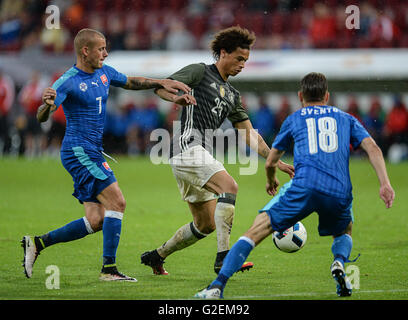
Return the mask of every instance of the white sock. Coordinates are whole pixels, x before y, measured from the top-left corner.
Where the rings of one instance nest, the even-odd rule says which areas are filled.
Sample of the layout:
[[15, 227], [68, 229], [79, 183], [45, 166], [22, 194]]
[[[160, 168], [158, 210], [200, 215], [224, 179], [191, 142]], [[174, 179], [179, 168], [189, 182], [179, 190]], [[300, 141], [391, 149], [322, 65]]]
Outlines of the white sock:
[[176, 231], [172, 238], [171, 238], [160, 247], [156, 250], [162, 258], [166, 258], [169, 255], [174, 252], [185, 248], [193, 244], [199, 240], [207, 236], [208, 235], [199, 231], [192, 221], [191, 222], [183, 226]]
[[218, 252], [229, 250], [229, 243], [231, 230], [235, 211], [235, 195], [231, 194], [222, 194], [217, 203], [214, 218], [216, 227], [217, 235], [217, 240]]

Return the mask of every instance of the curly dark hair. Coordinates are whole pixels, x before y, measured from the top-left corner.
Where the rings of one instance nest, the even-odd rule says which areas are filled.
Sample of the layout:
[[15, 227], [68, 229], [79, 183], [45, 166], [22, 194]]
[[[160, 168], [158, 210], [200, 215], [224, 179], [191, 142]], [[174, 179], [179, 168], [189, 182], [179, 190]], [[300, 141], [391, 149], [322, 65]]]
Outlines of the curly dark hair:
[[213, 56], [215, 60], [219, 60], [221, 50], [223, 49], [230, 53], [234, 51], [238, 48], [247, 49], [251, 49], [256, 39], [255, 33], [248, 30], [239, 26], [234, 26], [222, 30], [217, 33], [211, 43], [210, 46]]

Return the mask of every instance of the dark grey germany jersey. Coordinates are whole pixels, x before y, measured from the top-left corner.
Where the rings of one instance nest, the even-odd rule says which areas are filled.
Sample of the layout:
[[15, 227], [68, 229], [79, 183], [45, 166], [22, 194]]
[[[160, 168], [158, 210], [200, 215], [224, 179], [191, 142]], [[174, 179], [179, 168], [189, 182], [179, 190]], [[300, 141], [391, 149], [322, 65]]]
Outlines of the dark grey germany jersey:
[[174, 134], [170, 148], [170, 157], [171, 157], [196, 145], [201, 145], [212, 154], [212, 141], [214, 131], [220, 127], [227, 117], [233, 124], [249, 119], [248, 115], [242, 105], [240, 93], [227, 81], [223, 80], [215, 64], [207, 65], [203, 63], [188, 65], [170, 76], [169, 78], [182, 82], [188, 85], [192, 88], [191, 94], [196, 98], [197, 105], [190, 105], [182, 108], [182, 112], [179, 124], [175, 126]]

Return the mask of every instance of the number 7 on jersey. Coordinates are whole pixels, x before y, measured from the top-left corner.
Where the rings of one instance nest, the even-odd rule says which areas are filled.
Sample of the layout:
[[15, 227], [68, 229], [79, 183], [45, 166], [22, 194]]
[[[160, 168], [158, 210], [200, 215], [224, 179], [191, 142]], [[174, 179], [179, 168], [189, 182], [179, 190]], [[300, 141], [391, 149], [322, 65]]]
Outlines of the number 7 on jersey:
[[98, 101], [99, 105], [99, 110], [98, 114], [101, 114], [102, 108], [102, 97], [100, 96], [101, 97], [97, 97], [96, 100]]

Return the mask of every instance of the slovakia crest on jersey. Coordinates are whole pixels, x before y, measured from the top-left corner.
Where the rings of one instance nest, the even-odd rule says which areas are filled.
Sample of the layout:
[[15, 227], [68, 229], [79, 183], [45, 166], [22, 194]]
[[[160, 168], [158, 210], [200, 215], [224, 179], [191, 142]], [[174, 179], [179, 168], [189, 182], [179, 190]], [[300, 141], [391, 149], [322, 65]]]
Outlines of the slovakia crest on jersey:
[[103, 162], [102, 164], [105, 169], [110, 172], [112, 171], [107, 162]]
[[104, 73], [101, 77], [100, 75], [100, 78], [103, 84], [106, 86], [108, 85], [108, 80], [106, 75]]

